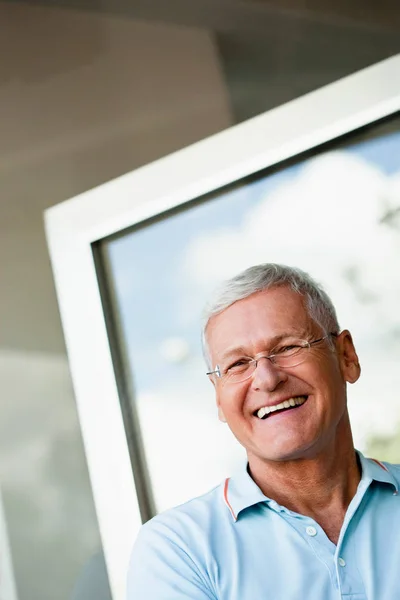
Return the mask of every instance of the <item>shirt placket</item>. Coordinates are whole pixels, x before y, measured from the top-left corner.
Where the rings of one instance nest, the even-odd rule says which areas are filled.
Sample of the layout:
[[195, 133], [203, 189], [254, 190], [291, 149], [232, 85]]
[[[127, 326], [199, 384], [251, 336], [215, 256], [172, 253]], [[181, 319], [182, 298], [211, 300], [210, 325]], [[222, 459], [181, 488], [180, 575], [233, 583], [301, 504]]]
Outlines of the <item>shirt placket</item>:
[[337, 547], [331, 542], [324, 531], [318, 523], [311, 518], [294, 513], [279, 505], [273, 501], [269, 503], [269, 507], [274, 510], [296, 530], [310, 547], [318, 560], [324, 564], [329, 573], [332, 586], [337, 592], [338, 598], [344, 598], [347, 600], [366, 600], [365, 591], [353, 558], [347, 548], [345, 535], [353, 515], [366, 490], [360, 494], [358, 503], [345, 519]]
[[329, 539], [319, 524], [309, 517], [304, 516], [293, 512], [281, 506], [274, 501], [269, 501], [269, 508], [278, 513], [290, 526], [294, 528], [297, 532], [304, 540], [310, 548], [317, 559], [324, 565], [328, 572], [333, 588], [339, 591], [340, 587], [335, 562], [335, 545]]

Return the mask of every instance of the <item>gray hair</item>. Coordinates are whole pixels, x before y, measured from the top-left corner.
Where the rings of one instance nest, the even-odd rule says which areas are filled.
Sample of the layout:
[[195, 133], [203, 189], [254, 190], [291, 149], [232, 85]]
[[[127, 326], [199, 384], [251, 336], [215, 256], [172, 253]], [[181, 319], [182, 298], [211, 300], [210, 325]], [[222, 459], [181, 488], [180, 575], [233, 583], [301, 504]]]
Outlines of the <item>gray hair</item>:
[[340, 329], [335, 309], [331, 300], [320, 284], [315, 281], [310, 275], [298, 268], [272, 263], [266, 263], [248, 268], [232, 278], [224, 282], [217, 290], [212, 300], [207, 305], [203, 314], [202, 342], [204, 356], [208, 367], [211, 368], [207, 344], [206, 331], [210, 319], [223, 311], [236, 302], [259, 292], [275, 287], [287, 286], [304, 297], [309, 315], [323, 330], [325, 334], [330, 333], [338, 333]]

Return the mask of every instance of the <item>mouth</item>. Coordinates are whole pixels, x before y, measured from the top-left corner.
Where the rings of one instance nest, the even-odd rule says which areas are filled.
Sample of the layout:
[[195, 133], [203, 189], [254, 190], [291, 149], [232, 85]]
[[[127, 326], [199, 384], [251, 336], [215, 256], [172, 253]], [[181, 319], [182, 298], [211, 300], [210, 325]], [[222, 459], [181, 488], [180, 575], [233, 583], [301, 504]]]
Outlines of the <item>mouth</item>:
[[308, 397], [307, 395], [292, 397], [282, 402], [272, 406], [266, 406], [261, 408], [254, 412], [254, 416], [262, 420], [264, 420], [276, 414], [296, 409], [303, 405], [307, 401]]

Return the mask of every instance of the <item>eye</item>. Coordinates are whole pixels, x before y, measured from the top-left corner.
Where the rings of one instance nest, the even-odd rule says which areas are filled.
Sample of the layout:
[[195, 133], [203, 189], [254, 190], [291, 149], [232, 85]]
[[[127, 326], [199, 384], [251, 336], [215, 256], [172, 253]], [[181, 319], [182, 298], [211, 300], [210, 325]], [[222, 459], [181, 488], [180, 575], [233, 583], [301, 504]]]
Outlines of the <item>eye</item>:
[[246, 359], [239, 359], [230, 365], [226, 370], [227, 373], [238, 371], [244, 369], [248, 366], [250, 360]]
[[276, 349], [273, 353], [275, 355], [279, 354], [280, 355], [284, 354], [285, 355], [290, 355], [295, 353], [299, 351], [303, 346], [296, 344], [292, 344], [290, 345], [282, 346]]

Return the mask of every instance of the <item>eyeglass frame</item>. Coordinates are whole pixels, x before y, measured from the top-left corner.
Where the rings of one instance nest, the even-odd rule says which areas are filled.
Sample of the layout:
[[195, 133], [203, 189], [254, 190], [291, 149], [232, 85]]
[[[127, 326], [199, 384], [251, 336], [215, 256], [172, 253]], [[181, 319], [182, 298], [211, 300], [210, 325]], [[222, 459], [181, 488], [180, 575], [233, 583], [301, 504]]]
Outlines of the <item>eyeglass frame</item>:
[[[277, 356], [277, 354], [272, 354], [268, 355], [263, 355], [256, 358], [252, 358], [248, 364], [255, 363], [254, 369], [248, 377], [246, 377], [242, 380], [233, 383], [240, 383], [252, 377], [256, 370], [258, 365], [258, 361], [264, 358], [269, 360], [271, 364], [275, 364], [273, 358]], [[326, 339], [330, 337], [337, 337], [339, 333], [334, 332], [330, 332], [322, 337], [312, 341], [302, 340], [298, 340], [306, 343], [307, 344], [301, 348], [310, 349], [313, 345], [321, 342]], [[223, 379], [227, 373], [222, 374], [219, 365], [217, 364], [214, 370], [205, 373], [208, 376], [215, 375], [219, 379]], [[301, 363], [302, 361], [296, 365], [292, 365], [288, 367], [280, 366], [280, 368], [291, 368]]]

